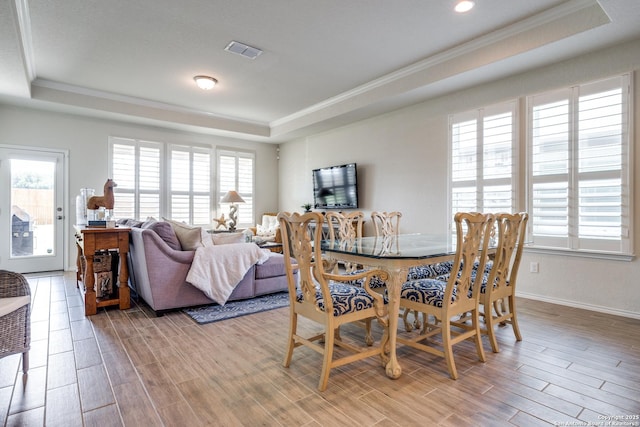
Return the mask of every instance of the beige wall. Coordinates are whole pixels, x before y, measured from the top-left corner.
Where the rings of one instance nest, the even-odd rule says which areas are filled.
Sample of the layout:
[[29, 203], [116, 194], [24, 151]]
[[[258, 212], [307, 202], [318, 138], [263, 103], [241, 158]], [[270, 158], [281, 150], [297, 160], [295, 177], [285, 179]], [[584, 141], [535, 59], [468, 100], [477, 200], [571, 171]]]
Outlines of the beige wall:
[[75, 220], [75, 197], [83, 187], [95, 188], [97, 194], [101, 194], [104, 182], [108, 176], [108, 136], [116, 136], [179, 144], [195, 144], [207, 146], [243, 149], [254, 151], [256, 156], [256, 214], [259, 218], [262, 213], [276, 211], [278, 206], [278, 170], [276, 145], [259, 143], [139, 125], [127, 124], [120, 122], [29, 109], [0, 104], [0, 144], [49, 148], [59, 150], [69, 150], [69, 184], [65, 196], [68, 203], [65, 223], [67, 227], [65, 245], [67, 257], [65, 269], [75, 268], [75, 257], [76, 253], [72, 227]]
[[[299, 210], [302, 203], [312, 201], [311, 169], [349, 162], [358, 162], [360, 208], [368, 213], [374, 210], [399, 210], [403, 212], [401, 232], [441, 232], [447, 225], [447, 115], [551, 89], [640, 69], [640, 40], [632, 42], [558, 64], [462, 91], [394, 112], [320, 134], [282, 144], [280, 152], [280, 210]], [[613, 261], [527, 252], [524, 256], [518, 285], [519, 295], [640, 318], [640, 260], [626, 261]], [[640, 166], [640, 150], [637, 131], [634, 139], [635, 179], [635, 250], [640, 249], [640, 188], [637, 171]], [[636, 89], [634, 99], [636, 109], [634, 121], [635, 128], [640, 130], [640, 90]], [[529, 273], [529, 264], [534, 261], [539, 263], [539, 273]], [[639, 88], [640, 80], [636, 74], [635, 87]]]

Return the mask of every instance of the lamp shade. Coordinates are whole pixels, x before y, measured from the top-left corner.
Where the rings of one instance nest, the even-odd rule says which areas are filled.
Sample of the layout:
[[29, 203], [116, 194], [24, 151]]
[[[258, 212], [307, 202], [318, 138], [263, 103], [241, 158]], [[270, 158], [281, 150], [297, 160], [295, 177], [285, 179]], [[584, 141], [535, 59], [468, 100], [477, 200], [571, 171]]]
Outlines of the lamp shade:
[[236, 191], [232, 190], [226, 193], [222, 198], [220, 202], [223, 203], [245, 203], [244, 199], [236, 192]]

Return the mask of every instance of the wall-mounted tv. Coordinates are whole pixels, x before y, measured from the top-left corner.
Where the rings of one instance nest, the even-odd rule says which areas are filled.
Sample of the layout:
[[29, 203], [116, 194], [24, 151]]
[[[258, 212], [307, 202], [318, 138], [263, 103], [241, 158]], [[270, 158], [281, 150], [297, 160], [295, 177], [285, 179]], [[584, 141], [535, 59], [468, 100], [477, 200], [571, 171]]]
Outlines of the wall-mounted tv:
[[327, 167], [313, 170], [313, 179], [314, 205], [316, 209], [353, 209], [358, 208], [357, 169], [355, 163]]

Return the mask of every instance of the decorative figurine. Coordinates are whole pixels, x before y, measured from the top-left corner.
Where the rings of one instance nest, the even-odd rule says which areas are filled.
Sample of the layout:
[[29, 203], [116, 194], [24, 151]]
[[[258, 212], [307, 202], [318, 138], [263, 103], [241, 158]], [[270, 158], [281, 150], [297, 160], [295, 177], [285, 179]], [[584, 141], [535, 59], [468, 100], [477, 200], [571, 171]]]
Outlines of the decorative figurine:
[[222, 228], [225, 229], [227, 228], [226, 220], [224, 214], [223, 214], [218, 218], [213, 218], [213, 221], [217, 224], [214, 229]]
[[103, 196], [92, 196], [88, 199], [87, 204], [87, 209], [91, 210], [95, 210], [99, 208], [99, 207], [103, 207], [107, 210], [114, 210], [114, 193], [113, 188], [117, 186], [117, 185], [112, 179], [108, 179], [104, 185], [103, 192]]

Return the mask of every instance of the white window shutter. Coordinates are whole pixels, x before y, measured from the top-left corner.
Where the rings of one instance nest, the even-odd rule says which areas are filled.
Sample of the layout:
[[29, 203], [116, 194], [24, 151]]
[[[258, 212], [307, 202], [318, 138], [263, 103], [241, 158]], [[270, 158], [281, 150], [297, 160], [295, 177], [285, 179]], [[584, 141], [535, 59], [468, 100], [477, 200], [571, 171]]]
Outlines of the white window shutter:
[[449, 224], [454, 231], [453, 218], [456, 212], [480, 211], [485, 212], [513, 212], [515, 208], [515, 189], [516, 175], [515, 160], [516, 156], [515, 131], [515, 101], [450, 116], [450, 211]]
[[[230, 190], [236, 190], [246, 203], [237, 204], [238, 210], [238, 220], [237, 227], [248, 227], [254, 225], [254, 181], [255, 155], [250, 152], [219, 150], [217, 154], [218, 174], [218, 201]], [[219, 205], [220, 213], [224, 213], [227, 218], [229, 213], [229, 205]]]
[[116, 218], [138, 218], [143, 220], [149, 217], [157, 218], [160, 214], [161, 209], [160, 184], [162, 145], [155, 142], [143, 141], [123, 138], [111, 137], [109, 141], [110, 149], [109, 165], [111, 171], [110, 175], [118, 185], [114, 190], [116, 201], [114, 208], [114, 214]]
[[629, 76], [625, 75], [601, 81], [529, 97], [527, 101], [529, 113], [528, 149], [529, 177], [531, 188], [528, 204], [532, 214], [531, 218], [533, 245], [581, 251], [597, 251], [630, 253], [629, 226], [632, 208], [629, 202], [630, 187], [629, 140]]

